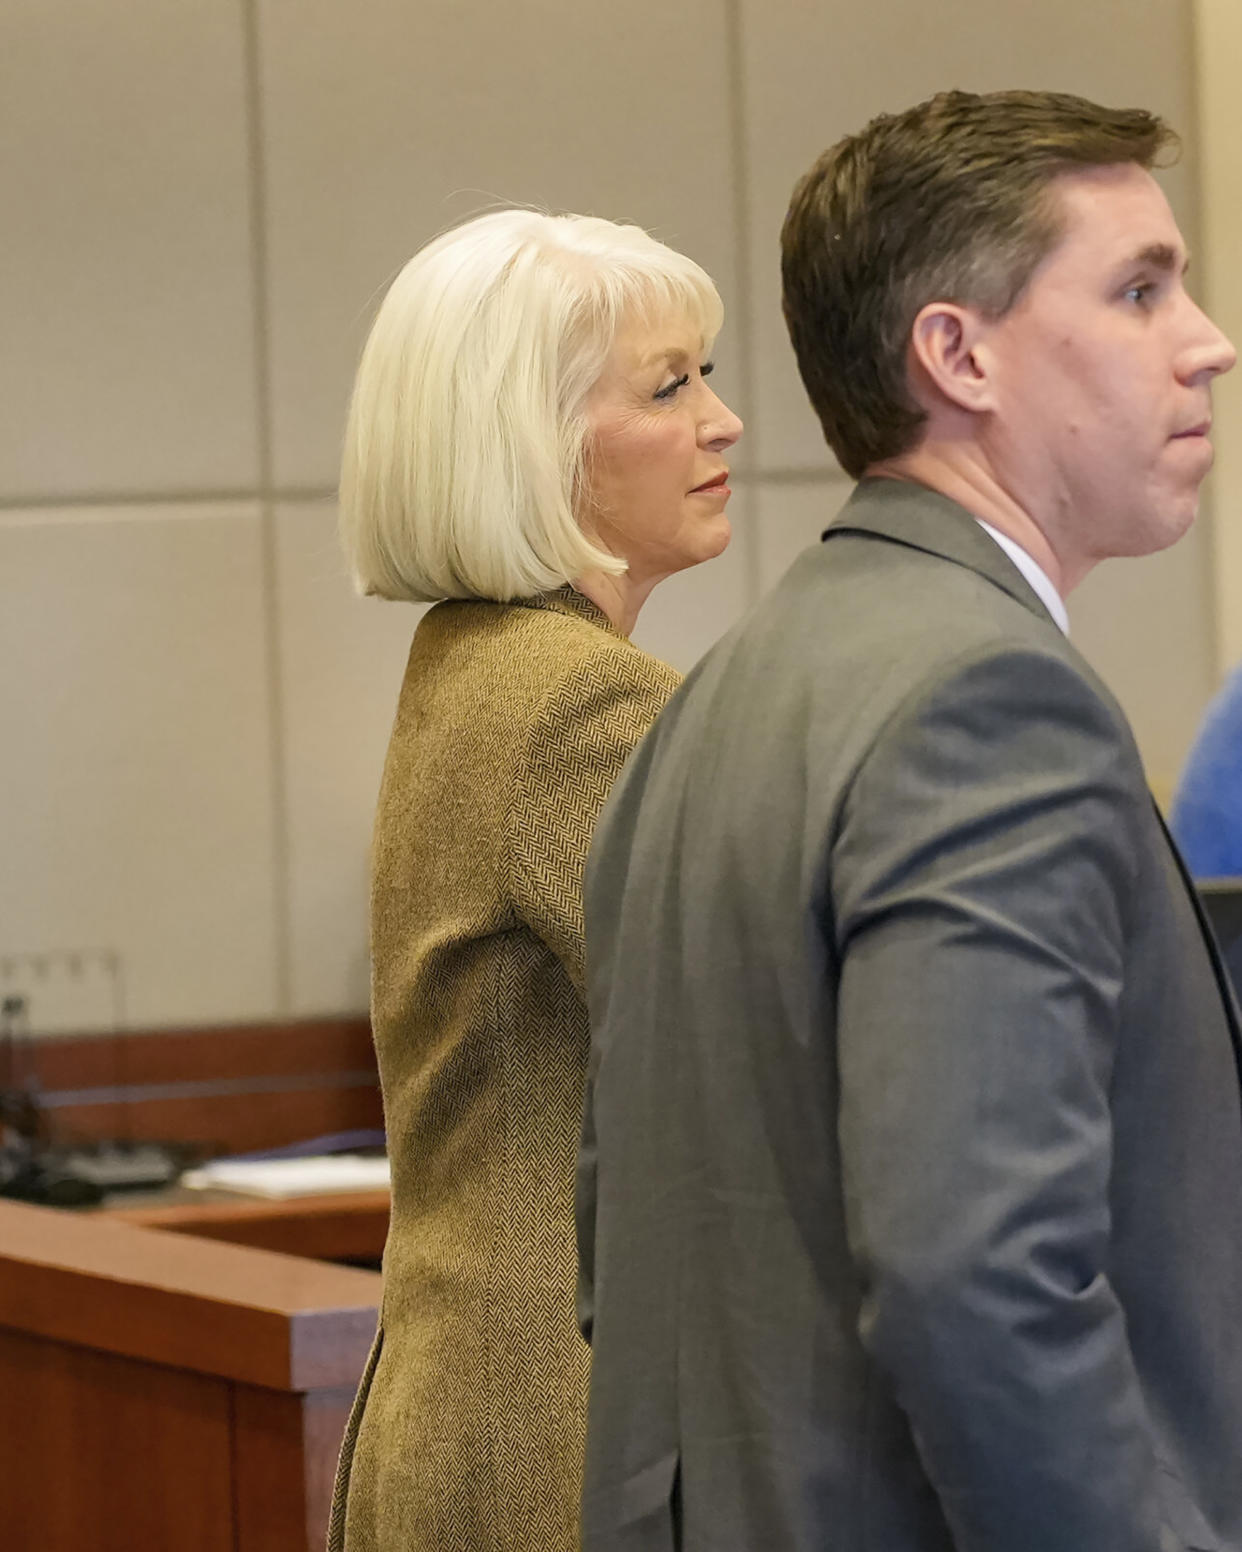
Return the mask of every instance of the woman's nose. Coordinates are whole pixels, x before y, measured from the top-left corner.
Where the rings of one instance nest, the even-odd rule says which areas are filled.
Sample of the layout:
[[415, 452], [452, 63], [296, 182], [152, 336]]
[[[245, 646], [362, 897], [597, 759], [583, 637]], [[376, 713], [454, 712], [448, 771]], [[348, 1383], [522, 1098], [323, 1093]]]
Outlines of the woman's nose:
[[700, 423], [700, 443], [721, 451], [737, 442], [743, 431], [743, 422], [713, 393], [708, 412]]

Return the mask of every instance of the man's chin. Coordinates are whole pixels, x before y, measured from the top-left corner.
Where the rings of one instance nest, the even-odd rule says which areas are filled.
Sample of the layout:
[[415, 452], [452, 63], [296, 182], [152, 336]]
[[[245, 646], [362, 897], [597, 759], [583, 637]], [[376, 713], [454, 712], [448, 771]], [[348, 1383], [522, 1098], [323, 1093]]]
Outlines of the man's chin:
[[1140, 542], [1130, 554], [1137, 556], [1156, 553], [1172, 546], [1185, 536], [1193, 526], [1199, 510], [1199, 491], [1173, 499], [1152, 517], [1146, 532], [1138, 535]]

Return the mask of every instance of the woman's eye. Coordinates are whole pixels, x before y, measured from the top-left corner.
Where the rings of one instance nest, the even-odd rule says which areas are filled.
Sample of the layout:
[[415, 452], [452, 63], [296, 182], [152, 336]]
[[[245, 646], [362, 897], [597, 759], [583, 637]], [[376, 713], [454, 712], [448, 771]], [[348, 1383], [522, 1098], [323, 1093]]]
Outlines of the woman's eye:
[[1137, 303], [1144, 304], [1148, 301], [1153, 288], [1149, 283], [1139, 283], [1127, 288], [1124, 294], [1125, 300], [1132, 300]]
[[715, 368], [715, 363], [712, 361], [706, 361], [700, 368], [700, 373], [701, 377], [705, 378], [711, 375]]
[[687, 373], [657, 391], [654, 396], [658, 400], [671, 399], [683, 387], [689, 384], [689, 377]]

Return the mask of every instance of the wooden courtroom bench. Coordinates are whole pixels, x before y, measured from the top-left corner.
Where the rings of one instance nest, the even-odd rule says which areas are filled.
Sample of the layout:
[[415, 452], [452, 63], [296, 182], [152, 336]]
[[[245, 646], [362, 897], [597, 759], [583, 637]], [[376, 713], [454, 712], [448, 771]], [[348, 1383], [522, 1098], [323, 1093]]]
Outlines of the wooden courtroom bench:
[[324, 1543], [337, 1450], [376, 1324], [381, 1279], [373, 1273], [80, 1214], [0, 1202], [0, 1545], [19, 1552], [319, 1552]]

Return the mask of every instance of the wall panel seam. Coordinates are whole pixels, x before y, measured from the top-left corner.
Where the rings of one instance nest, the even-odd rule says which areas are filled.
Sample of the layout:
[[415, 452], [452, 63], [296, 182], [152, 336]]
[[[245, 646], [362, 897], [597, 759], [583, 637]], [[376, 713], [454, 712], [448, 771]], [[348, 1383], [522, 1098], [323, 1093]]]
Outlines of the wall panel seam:
[[[734, 265], [736, 280], [736, 295], [733, 314], [728, 323], [738, 362], [739, 403], [734, 407], [746, 426], [746, 463], [757, 467], [760, 455], [753, 398], [756, 364], [752, 319], [755, 300], [750, 252], [751, 203], [747, 150], [748, 121], [743, 44], [742, 0], [722, 0], [724, 7], [730, 138], [732, 173]], [[743, 530], [747, 606], [759, 597], [760, 543], [753, 512], [747, 512]], [[735, 483], [751, 483], [739, 470]]]
[[270, 749], [275, 982], [277, 1012], [287, 1014], [292, 1002], [291, 971], [291, 899], [287, 749], [284, 731], [284, 665], [281, 654], [280, 625], [279, 566], [275, 506], [272, 496], [273, 469], [271, 379], [270, 280], [267, 237], [267, 182], [258, 0], [242, 0], [246, 66], [249, 191], [253, 301], [255, 392], [262, 500], [260, 523], [265, 658], [269, 707], [269, 745]]

